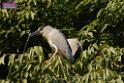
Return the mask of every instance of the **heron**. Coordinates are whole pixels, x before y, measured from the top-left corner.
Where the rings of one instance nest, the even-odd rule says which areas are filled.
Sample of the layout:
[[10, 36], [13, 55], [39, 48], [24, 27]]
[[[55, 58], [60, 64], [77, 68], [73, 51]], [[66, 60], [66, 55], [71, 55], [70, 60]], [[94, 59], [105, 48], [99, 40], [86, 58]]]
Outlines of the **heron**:
[[72, 50], [72, 53], [76, 61], [77, 57], [78, 59], [80, 55], [82, 50], [83, 50], [82, 45], [78, 39], [76, 38], [71, 38], [67, 39], [67, 40]]
[[43, 37], [47, 39], [48, 43], [50, 46], [54, 51], [53, 55], [51, 56], [55, 56], [58, 52], [60, 56], [61, 53], [66, 59], [72, 63], [76, 62], [75, 61], [72, 51], [72, 50], [66, 38], [62, 32], [57, 29], [52, 27], [53, 26], [48, 25], [46, 26], [37, 28], [39, 29], [29, 35], [31, 36], [42, 35]]

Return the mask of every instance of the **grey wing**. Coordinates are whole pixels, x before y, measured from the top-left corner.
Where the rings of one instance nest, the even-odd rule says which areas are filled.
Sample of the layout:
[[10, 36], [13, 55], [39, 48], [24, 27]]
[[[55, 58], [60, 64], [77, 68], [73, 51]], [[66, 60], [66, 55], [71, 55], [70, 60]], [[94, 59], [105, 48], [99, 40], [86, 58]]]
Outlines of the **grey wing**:
[[52, 41], [57, 47], [65, 56], [70, 62], [71, 60], [71, 63], [74, 63], [75, 59], [74, 61], [74, 57], [73, 57], [71, 48], [68, 42], [65, 37], [60, 31], [56, 30], [53, 32], [57, 34], [55, 35], [54, 35], [50, 38], [52, 38]]

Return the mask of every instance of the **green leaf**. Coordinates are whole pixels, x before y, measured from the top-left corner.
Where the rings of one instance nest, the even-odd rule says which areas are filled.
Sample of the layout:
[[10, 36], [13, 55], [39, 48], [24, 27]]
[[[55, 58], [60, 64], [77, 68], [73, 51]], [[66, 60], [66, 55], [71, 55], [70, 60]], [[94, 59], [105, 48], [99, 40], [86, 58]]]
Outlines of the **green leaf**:
[[14, 65], [16, 55], [15, 54], [11, 54], [9, 57], [9, 61], [8, 65]]
[[104, 33], [102, 32], [107, 28], [109, 24], [105, 24], [104, 27], [103, 26], [100, 32], [100, 33]]
[[32, 21], [33, 20], [34, 20], [35, 13], [31, 11], [30, 13]]
[[98, 50], [98, 46], [95, 42], [92, 46], [96, 49]]
[[114, 54], [116, 54], [116, 52], [114, 48], [112, 47], [111, 46], [109, 50]]
[[[27, 71], [24, 75], [25, 78], [28, 78], [28, 74], [29, 75]], [[26, 80], [22, 80], [26, 83], [27, 81]]]
[[28, 83], [27, 80], [28, 79], [24, 79], [23, 78], [22, 83]]
[[93, 37], [93, 33], [92, 32], [88, 32], [87, 36], [88, 35], [91, 37]]
[[36, 0], [33, 0], [34, 5], [38, 5], [37, 4]]
[[27, 68], [27, 71], [29, 71], [32, 65], [33, 64], [29, 64]]
[[85, 49], [82, 54], [84, 58], [85, 57], [86, 59], [87, 55], [87, 51]]
[[33, 0], [28, 0], [27, 5], [29, 6], [32, 1]]
[[4, 63], [6, 55], [5, 54], [1, 57], [0, 58], [0, 64], [6, 65], [4, 64], [6, 63]]

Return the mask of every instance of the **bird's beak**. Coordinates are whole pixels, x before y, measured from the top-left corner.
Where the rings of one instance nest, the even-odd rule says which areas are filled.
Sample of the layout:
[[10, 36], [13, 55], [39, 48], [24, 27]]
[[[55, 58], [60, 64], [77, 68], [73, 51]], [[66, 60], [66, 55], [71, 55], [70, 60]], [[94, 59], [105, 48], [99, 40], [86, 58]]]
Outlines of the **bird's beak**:
[[32, 33], [31, 32], [30, 37], [32, 36], [36, 36], [40, 34], [40, 31], [36, 31]]

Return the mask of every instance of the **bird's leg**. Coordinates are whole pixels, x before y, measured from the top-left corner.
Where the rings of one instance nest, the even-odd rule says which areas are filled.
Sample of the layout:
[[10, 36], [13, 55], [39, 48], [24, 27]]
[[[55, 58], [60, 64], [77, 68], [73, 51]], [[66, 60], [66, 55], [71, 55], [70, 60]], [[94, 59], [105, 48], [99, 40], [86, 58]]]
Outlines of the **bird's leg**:
[[55, 56], [57, 54], [58, 50], [57, 46], [54, 44], [53, 45], [53, 46], [55, 50], [54, 54], [51, 56]]
[[[52, 59], [53, 61], [53, 59], [57, 53], [58, 51], [57, 46], [54, 44], [52, 44], [52, 46], [55, 50], [54, 54], [52, 55], [50, 60], [45, 61], [44, 64], [47, 64], [47, 68], [46, 66], [47, 69], [52, 63], [51, 62]], [[45, 69], [45, 68], [44, 67], [44, 69]]]

